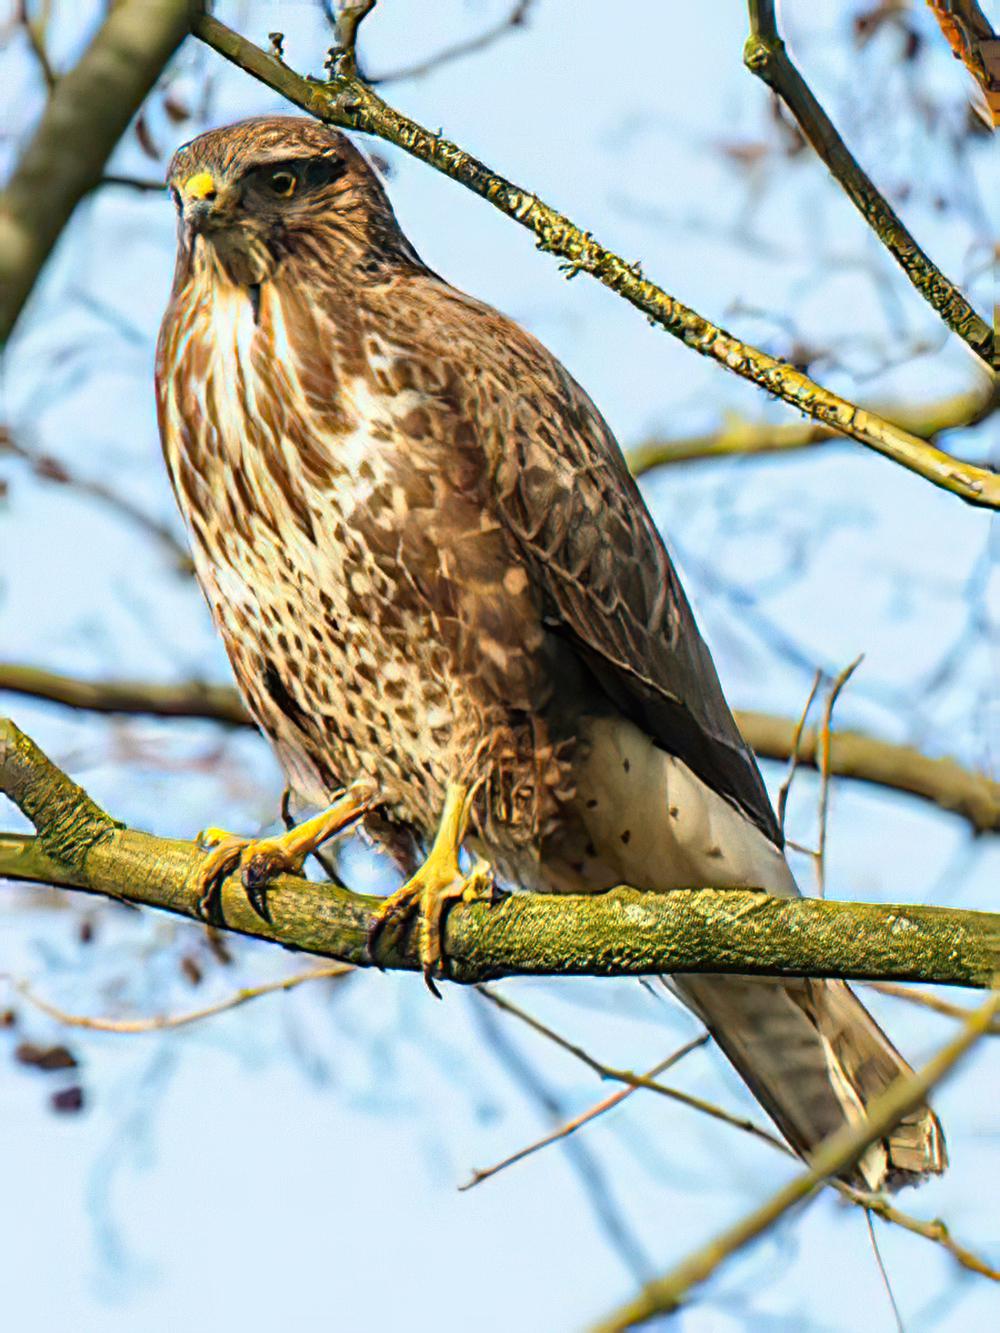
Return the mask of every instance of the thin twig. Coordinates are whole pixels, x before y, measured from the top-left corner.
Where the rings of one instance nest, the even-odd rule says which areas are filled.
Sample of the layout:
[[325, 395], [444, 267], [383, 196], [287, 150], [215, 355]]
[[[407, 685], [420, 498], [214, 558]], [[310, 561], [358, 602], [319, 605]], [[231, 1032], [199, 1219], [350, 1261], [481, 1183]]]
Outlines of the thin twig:
[[[746, 457], [786, 456], [799, 450], [850, 442], [848, 437], [815, 421], [808, 420], [776, 423], [752, 419], [729, 413], [719, 430], [696, 436], [668, 437], [652, 436], [627, 450], [626, 457], [632, 474], [639, 476], [662, 466]], [[887, 403], [876, 408], [879, 415], [914, 434], [931, 441], [944, 432], [976, 425], [1000, 409], [1000, 383], [984, 376], [981, 384], [965, 392], [922, 405], [903, 402]]]
[[777, 810], [779, 826], [784, 835], [787, 804], [795, 774], [800, 762], [803, 732], [823, 674], [821, 670], [817, 670], [804, 706], [794, 730], [792, 741], [790, 761], [786, 776], [782, 783], [778, 793]]
[[336, 963], [320, 966], [277, 980], [242, 988], [218, 1001], [198, 1009], [174, 1015], [159, 1015], [147, 1018], [129, 1020], [105, 1018], [69, 1013], [35, 993], [27, 981], [17, 980], [12, 983], [18, 994], [36, 1008], [63, 1025], [101, 1032], [133, 1035], [181, 1028], [231, 1010], [264, 996], [289, 991], [317, 979], [342, 977], [354, 971], [350, 965]]
[[820, 779], [818, 809], [818, 834], [817, 849], [814, 861], [817, 883], [817, 894], [821, 899], [825, 894], [825, 862], [828, 826], [831, 732], [833, 711], [841, 692], [864, 658], [862, 653], [836, 677], [829, 691], [825, 702], [819, 736], [819, 763]]
[[706, 1100], [659, 1082], [654, 1078], [611, 1066], [600, 1061], [544, 1024], [534, 1016], [487, 986], [478, 986], [479, 991], [493, 1004], [531, 1028], [582, 1062], [602, 1079], [623, 1083], [634, 1089], [642, 1088], [689, 1107], [771, 1144], [787, 1153], [792, 1153], [781, 1139], [750, 1119], [730, 1112]]
[[[971, 1011], [968, 1007], [949, 1002], [931, 993], [912, 986], [907, 986], [889, 982], [869, 982], [864, 984], [875, 991], [923, 1008], [943, 1016], [963, 1021], [967, 1019]], [[987, 1035], [1000, 1035], [1000, 1022], [996, 1022], [988, 1031]]]
[[[471, 1178], [459, 1187], [461, 1193], [468, 1190], [546, 1147], [567, 1137], [627, 1099], [640, 1089], [638, 1084], [631, 1084], [624, 1087], [597, 1103], [548, 1134], [487, 1168], [473, 1170]], [[675, 1065], [691, 1052], [704, 1046], [710, 1039], [709, 1034], [705, 1033], [690, 1041], [669, 1056], [652, 1067], [643, 1078], [653, 1079]]]
[[388, 83], [423, 77], [451, 62], [482, 51], [497, 41], [525, 24], [534, 0], [517, 0], [508, 14], [493, 25], [474, 37], [455, 43], [420, 61], [368, 77], [367, 81], [374, 86], [382, 86]]
[[[750, 1121], [733, 1115], [715, 1104], [687, 1096], [645, 1077], [631, 1081], [623, 1072], [611, 1069], [511, 1002], [482, 986], [482, 991], [499, 1007], [528, 1025], [535, 1031], [578, 1058], [603, 1077], [628, 1082], [631, 1092], [643, 1087], [672, 1097], [693, 1109], [760, 1139], [789, 1158], [797, 1156], [782, 1139], [760, 1128]], [[1000, 1273], [953, 1239], [945, 1223], [937, 1219], [929, 1222], [912, 1216], [887, 1203], [884, 1198], [857, 1189], [837, 1179], [829, 1179], [825, 1183], [853, 1203], [876, 1212], [886, 1220], [945, 1248], [960, 1265], [970, 1271], [1000, 1282]], [[1000, 1023], [995, 1018], [983, 1033], [1000, 1030]], [[967, 1021], [975, 1011], [959, 1010], [955, 1014]], [[592, 1109], [597, 1114], [613, 1100], [608, 1099]], [[518, 1154], [499, 1166], [514, 1163], [522, 1154]], [[583, 1116], [579, 1122], [584, 1123], [593, 1116]]]
[[[565, 1139], [562, 1145], [566, 1157], [575, 1171], [600, 1225], [635, 1280], [644, 1282], [653, 1270], [638, 1238], [633, 1232], [629, 1219], [621, 1210], [605, 1178], [602, 1168], [583, 1143], [574, 1139]], [[533, 1066], [510, 1040], [484, 1005], [475, 1005], [473, 1012], [477, 1023], [483, 1028], [492, 1049], [507, 1071], [539, 1106], [552, 1122], [562, 1116], [560, 1103]]]
[[31, 448], [15, 438], [7, 427], [0, 426], [0, 454], [8, 453], [24, 461], [38, 478], [64, 486], [76, 492], [93, 497], [152, 536], [168, 551], [179, 570], [190, 573], [192, 566], [190, 553], [168, 524], [153, 517], [132, 501], [101, 481], [82, 476], [63, 462]]

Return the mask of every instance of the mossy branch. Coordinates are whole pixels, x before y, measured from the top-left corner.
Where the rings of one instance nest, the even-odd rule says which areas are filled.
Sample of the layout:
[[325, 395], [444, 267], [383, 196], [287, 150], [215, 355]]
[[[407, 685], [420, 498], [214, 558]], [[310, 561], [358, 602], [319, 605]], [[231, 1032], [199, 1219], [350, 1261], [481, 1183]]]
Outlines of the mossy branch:
[[202, 7], [196, 0], [125, 0], [111, 7], [101, 27], [75, 67], [58, 79], [37, 127], [0, 198], [0, 345], [7, 340], [44, 264], [77, 204], [100, 182], [106, 162], [131, 119], [189, 29], [194, 13]]
[[830, 392], [797, 369], [734, 337], [645, 278], [637, 264], [626, 262], [536, 196], [500, 176], [453, 143], [417, 124], [390, 106], [357, 75], [351, 52], [331, 52], [331, 78], [323, 83], [303, 77], [214, 18], [202, 16], [193, 21], [194, 34], [226, 58], [310, 114], [334, 126], [370, 134], [391, 143], [465, 186], [535, 234], [539, 248], [560, 258], [568, 275], [586, 272], [631, 303], [649, 319], [689, 347], [780, 398], [798, 410], [865, 445], [973, 505], [1000, 509], [1000, 474], [957, 459], [886, 420]]
[[[590, 896], [515, 895], [497, 904], [457, 904], [448, 916], [445, 938], [450, 980], [472, 983], [507, 975], [625, 976], [689, 971], [907, 981], [986, 987], [1000, 968], [1000, 915], [944, 908], [776, 899], [762, 892], [700, 889], [662, 894], [625, 888]], [[203, 854], [195, 843], [163, 838], [121, 826], [101, 809], [9, 721], [0, 722], [0, 787], [35, 825], [37, 837], [0, 835], [0, 876], [89, 891], [199, 919], [196, 871]], [[266, 923], [251, 909], [237, 875], [222, 886], [222, 910], [228, 929], [360, 966], [420, 970], [418, 949], [410, 931], [385, 932], [373, 959], [366, 942], [379, 899], [292, 876], [278, 877], [269, 892], [272, 923]]]

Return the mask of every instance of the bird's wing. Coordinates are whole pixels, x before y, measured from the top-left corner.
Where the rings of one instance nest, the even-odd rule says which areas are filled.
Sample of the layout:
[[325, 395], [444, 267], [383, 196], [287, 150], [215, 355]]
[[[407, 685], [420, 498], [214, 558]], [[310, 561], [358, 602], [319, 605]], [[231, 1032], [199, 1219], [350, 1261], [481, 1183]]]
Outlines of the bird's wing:
[[547, 626], [570, 640], [613, 703], [667, 750], [684, 761], [700, 778], [738, 807], [778, 846], [783, 841], [756, 762], [742, 738], [725, 701], [714, 666], [668, 554], [612, 433], [592, 401], [552, 355], [515, 325], [503, 319], [504, 361], [513, 382], [509, 386], [492, 375], [480, 386], [478, 422], [492, 467], [495, 506], [501, 523], [517, 541], [542, 597]]

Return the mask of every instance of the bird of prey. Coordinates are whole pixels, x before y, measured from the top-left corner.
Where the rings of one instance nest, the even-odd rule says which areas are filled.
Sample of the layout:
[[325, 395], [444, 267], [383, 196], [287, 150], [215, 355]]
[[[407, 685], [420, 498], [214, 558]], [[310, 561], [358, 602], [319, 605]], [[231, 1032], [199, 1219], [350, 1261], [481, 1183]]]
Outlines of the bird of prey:
[[[410, 872], [379, 913], [380, 923], [416, 918], [427, 977], [442, 974], [441, 922], [450, 901], [490, 891], [491, 879], [527, 891], [588, 893], [625, 883], [647, 889], [758, 886], [780, 896], [798, 893], [761, 775], [729, 712], [711, 659], [660, 536], [603, 415], [555, 357], [507, 317], [450, 285], [424, 264], [402, 232], [376, 173], [347, 138], [312, 119], [268, 116], [208, 132], [178, 150], [168, 175], [180, 222], [176, 276], [156, 355], [159, 420], [168, 470], [193, 546], [196, 570], [247, 705], [274, 747], [299, 803], [326, 809], [281, 837], [254, 841], [208, 830], [202, 888], [238, 866], [261, 911], [260, 883], [277, 868], [296, 868], [320, 842], [356, 820]], [[829, 1133], [852, 1121], [907, 1065], [843, 982], [684, 975], [673, 982], [796, 1150], [807, 1157]], [[870, 1149], [848, 1178], [872, 1189], [912, 1182], [945, 1166], [944, 1140], [933, 1112], [920, 1106]], [[479, 859], [463, 873], [459, 849]]]

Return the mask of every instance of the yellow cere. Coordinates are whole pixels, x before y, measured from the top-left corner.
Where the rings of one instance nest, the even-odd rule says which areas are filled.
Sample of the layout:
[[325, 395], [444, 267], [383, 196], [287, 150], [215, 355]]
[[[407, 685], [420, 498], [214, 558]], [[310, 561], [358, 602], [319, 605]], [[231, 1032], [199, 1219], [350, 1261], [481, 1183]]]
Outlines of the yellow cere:
[[204, 199], [216, 191], [216, 185], [213, 176], [206, 170], [193, 175], [183, 184], [182, 192], [185, 197], [191, 199]]

